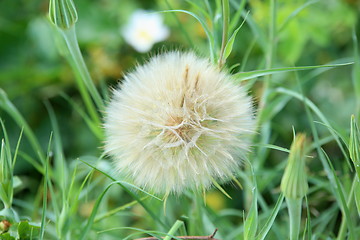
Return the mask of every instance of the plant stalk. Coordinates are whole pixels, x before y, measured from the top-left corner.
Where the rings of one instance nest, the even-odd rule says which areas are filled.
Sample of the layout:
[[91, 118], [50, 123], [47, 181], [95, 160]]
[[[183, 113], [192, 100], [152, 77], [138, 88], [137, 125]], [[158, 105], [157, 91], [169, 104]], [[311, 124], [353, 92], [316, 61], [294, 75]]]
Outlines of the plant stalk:
[[223, 67], [225, 63], [224, 56], [225, 47], [228, 40], [228, 33], [230, 18], [229, 1], [227, 0], [222, 0], [222, 5], [223, 23], [222, 41], [221, 48], [219, 58], [219, 67], [221, 68]]
[[292, 240], [297, 240], [299, 239], [299, 235], [301, 222], [302, 199], [302, 198], [295, 199], [287, 198], [286, 199], [288, 209], [289, 217], [290, 223], [289, 221], [290, 226], [290, 230], [289, 239]]
[[74, 26], [66, 30], [58, 29], [65, 41], [69, 54], [68, 59], [75, 73], [80, 92], [85, 103], [87, 109], [91, 117], [96, 124], [100, 125], [101, 123], [99, 115], [91, 99], [92, 98], [97, 107], [100, 111], [104, 110], [104, 104], [101, 97], [94, 84], [92, 80], [81, 53], [77, 40], [76, 35], [75, 28]]

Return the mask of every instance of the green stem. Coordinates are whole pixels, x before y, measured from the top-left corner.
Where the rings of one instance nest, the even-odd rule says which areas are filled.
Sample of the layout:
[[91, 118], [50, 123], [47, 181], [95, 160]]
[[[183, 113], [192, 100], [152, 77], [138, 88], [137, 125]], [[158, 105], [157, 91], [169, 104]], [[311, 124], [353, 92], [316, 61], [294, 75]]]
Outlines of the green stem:
[[101, 97], [94, 84], [92, 80], [81, 53], [77, 40], [76, 35], [75, 28], [74, 26], [67, 30], [63, 30], [59, 29], [59, 30], [65, 41], [70, 55], [68, 59], [76, 75], [77, 83], [78, 83], [80, 92], [91, 117], [99, 126], [101, 122], [97, 111], [90, 97], [91, 96], [94, 102], [99, 110], [104, 110], [104, 104]]
[[[118, 207], [107, 212], [103, 214], [98, 217], [95, 218], [94, 223], [98, 222], [115, 214], [119, 212], [127, 209], [139, 203], [137, 200], [135, 200], [131, 202], [122, 206]], [[143, 201], [150, 197], [148, 196], [144, 196], [146, 197], [141, 198], [141, 201]]]
[[223, 67], [225, 63], [224, 56], [224, 52], [226, 44], [228, 40], [228, 31], [230, 18], [229, 9], [229, 1], [227, 0], [222, 0], [222, 4], [223, 22], [223, 29], [222, 38], [222, 42], [219, 59], [219, 67], [221, 68]]
[[286, 198], [287, 205], [288, 209], [290, 222], [289, 221], [290, 227], [290, 235], [289, 239], [292, 240], [298, 240], [299, 236], [301, 222], [302, 198], [296, 199]]
[[167, 234], [167, 236], [163, 239], [165, 240], [169, 240], [174, 239], [170, 236], [174, 236], [175, 232], [185, 223], [181, 222], [183, 221], [177, 220], [173, 226], [171, 228]]
[[189, 233], [193, 235], [201, 235], [204, 229], [203, 216], [203, 211], [202, 211], [204, 204], [204, 200], [200, 193], [196, 192], [194, 193], [193, 194], [193, 205], [192, 216], [191, 220], [192, 219], [191, 223], [189, 227]]
[[[266, 69], [271, 69], [273, 64], [274, 53], [275, 45], [276, 22], [276, 0], [271, 0], [270, 3], [270, 15], [271, 17], [269, 25], [269, 40], [267, 52], [266, 57]], [[260, 103], [260, 107], [263, 108], [267, 101], [268, 95], [268, 90], [270, 86], [271, 75], [268, 75], [265, 77], [263, 94]]]
[[[357, 183], [358, 179], [356, 175], [355, 174], [354, 178], [350, 192], [348, 196], [347, 205], [349, 209], [353, 209], [351, 207], [354, 203], [354, 193], [355, 187]], [[347, 232], [348, 227], [347, 222], [347, 221], [346, 217], [343, 217], [341, 222], [340, 229], [338, 235], [337, 240], [341, 240], [345, 239], [345, 236]]]

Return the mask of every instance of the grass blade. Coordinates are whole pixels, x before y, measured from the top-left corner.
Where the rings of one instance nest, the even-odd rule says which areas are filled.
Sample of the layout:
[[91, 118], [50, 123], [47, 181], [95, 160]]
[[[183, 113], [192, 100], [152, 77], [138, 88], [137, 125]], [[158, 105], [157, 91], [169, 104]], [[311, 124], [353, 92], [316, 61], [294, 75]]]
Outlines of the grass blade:
[[256, 237], [255, 239], [257, 240], [261, 240], [265, 239], [266, 236], [270, 230], [280, 209], [284, 199], [284, 195], [281, 193], [275, 206], [274, 207], [272, 212], [270, 216], [263, 227], [260, 232]]
[[331, 68], [343, 66], [348, 66], [354, 64], [353, 62], [350, 62], [346, 63], [335, 64], [325, 65], [311, 66], [293, 67], [289, 67], [279, 68], [264, 70], [258, 70], [246, 72], [240, 72], [233, 75], [236, 79], [237, 81], [241, 81], [259, 77], [273, 74], [280, 73], [304, 70], [309, 70], [319, 68]]

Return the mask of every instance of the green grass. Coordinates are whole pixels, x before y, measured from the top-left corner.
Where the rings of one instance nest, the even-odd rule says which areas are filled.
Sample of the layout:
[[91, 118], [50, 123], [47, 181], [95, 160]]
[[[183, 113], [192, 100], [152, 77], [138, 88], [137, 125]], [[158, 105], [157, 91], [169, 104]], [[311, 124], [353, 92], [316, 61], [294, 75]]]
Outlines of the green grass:
[[[35, 12], [34, 7], [48, 2], [37, 0], [34, 6], [24, 4], [25, 22], [9, 7], [15, 19], [0, 18], [0, 31], [13, 34], [0, 39], [0, 58], [9, 59], [9, 64], [0, 62], [0, 118], [1, 122], [0, 189], [1, 206], [0, 221], [10, 221], [12, 225], [7, 229], [0, 223], [0, 239], [134, 239], [144, 237], [179, 239], [183, 236], [201, 236], [205, 239], [218, 229], [214, 238], [223, 240], [242, 239], [286, 239], [290, 237], [288, 206], [280, 186], [293, 138], [293, 131], [306, 133], [311, 146], [305, 162], [309, 188], [306, 196], [300, 203], [302, 209], [301, 220], [297, 222], [300, 234], [291, 239], [356, 239], [360, 236], [359, 131], [359, 112], [360, 94], [358, 32], [356, 3], [335, 0], [324, 3], [320, 1], [299, 1], [295, 3], [277, 0], [265, 1], [206, 0], [200, 1], [121, 1], [106, 0], [104, 4], [81, 0], [75, 2], [79, 19], [65, 28], [51, 24], [39, 6]], [[149, 57], [145, 54], [137, 53], [122, 40], [119, 30], [131, 12], [140, 7], [149, 7], [162, 14], [171, 30], [171, 37], [166, 41], [155, 45], [151, 54], [174, 48], [195, 52], [210, 59], [215, 64], [232, 72], [234, 81], [248, 89], [256, 104], [257, 133], [252, 140], [253, 149], [231, 184], [215, 184], [214, 188], [203, 194], [187, 192], [180, 196], [157, 196], [121, 179], [108, 158], [103, 154], [104, 130], [102, 126], [104, 110], [113, 87], [123, 74]], [[34, 26], [32, 37], [34, 49], [15, 36], [29, 25]], [[53, 46], [53, 52], [42, 48], [43, 41]], [[31, 61], [26, 57], [32, 54], [38, 56]], [[19, 79], [21, 83], [15, 86], [13, 82]], [[34, 69], [27, 73], [30, 64]], [[114, 77], [113, 68], [118, 72]]]

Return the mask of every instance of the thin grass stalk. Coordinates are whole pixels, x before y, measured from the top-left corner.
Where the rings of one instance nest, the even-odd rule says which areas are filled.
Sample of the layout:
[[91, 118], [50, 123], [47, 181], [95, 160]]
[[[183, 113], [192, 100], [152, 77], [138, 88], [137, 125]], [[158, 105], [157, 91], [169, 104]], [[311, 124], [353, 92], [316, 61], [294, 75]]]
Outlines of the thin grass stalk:
[[229, 1], [227, 0], [222, 0], [222, 11], [223, 23], [222, 42], [219, 57], [219, 66], [221, 69], [224, 65], [226, 60], [225, 61], [224, 55], [225, 47], [228, 40], [228, 33], [230, 18]]

